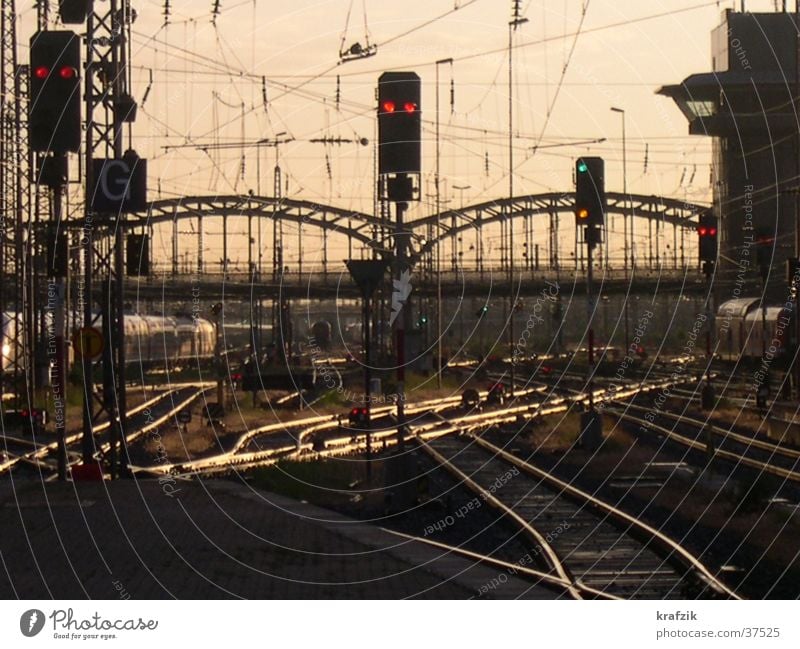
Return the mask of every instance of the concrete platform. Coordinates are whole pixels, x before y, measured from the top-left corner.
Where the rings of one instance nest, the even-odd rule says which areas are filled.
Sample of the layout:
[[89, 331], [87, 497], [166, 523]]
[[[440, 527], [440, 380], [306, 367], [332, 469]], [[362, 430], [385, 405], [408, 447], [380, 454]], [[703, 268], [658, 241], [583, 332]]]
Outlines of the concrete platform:
[[500, 570], [448, 554], [420, 542], [403, 540], [378, 528], [320, 508], [229, 482], [212, 480], [160, 484], [156, 479], [97, 483], [66, 483], [6, 482], [0, 485], [0, 596], [4, 599], [91, 599], [230, 598], [282, 599], [385, 599], [418, 598], [469, 599], [484, 591], [483, 598], [554, 599], [560, 594], [507, 574], [499, 581]]

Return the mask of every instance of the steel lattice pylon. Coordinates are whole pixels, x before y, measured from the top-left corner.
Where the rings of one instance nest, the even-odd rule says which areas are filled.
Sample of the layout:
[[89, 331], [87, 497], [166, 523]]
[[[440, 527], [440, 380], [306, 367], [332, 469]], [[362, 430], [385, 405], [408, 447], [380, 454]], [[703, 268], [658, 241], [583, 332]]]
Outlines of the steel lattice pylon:
[[[110, 465], [112, 477], [116, 476], [117, 461], [116, 452], [118, 442], [122, 441], [123, 457], [122, 465], [126, 465], [125, 437], [126, 425], [124, 416], [127, 411], [125, 376], [123, 292], [123, 252], [125, 214], [96, 214], [91, 209], [92, 170], [95, 158], [122, 158], [124, 121], [118, 107], [127, 95], [130, 74], [127, 64], [126, 49], [132, 18], [129, 0], [110, 0], [101, 12], [99, 3], [95, 3], [87, 18], [85, 73], [85, 121], [84, 166], [86, 194], [86, 209], [84, 222], [80, 227], [83, 245], [83, 283], [78, 301], [82, 311], [84, 327], [92, 327], [102, 316], [102, 328], [106, 339], [102, 359], [102, 394], [94, 394], [93, 364], [89, 358], [83, 358], [84, 396], [83, 435], [83, 462], [90, 462], [96, 451], [93, 435], [93, 422], [104, 412], [110, 422]], [[95, 277], [100, 279], [99, 312], [94, 312], [95, 294]]]
[[0, 199], [0, 270], [2, 274], [0, 285], [0, 311], [3, 315], [5, 333], [12, 335], [18, 344], [11, 344], [9, 354], [4, 353], [0, 380], [1, 392], [12, 391], [16, 401], [32, 405], [34, 380], [34, 365], [31, 353], [35, 336], [35, 324], [32, 298], [35, 293], [31, 265], [33, 237], [31, 228], [30, 157], [27, 146], [26, 112], [27, 100], [27, 67], [18, 65], [17, 50], [17, 22], [15, 0], [2, 0], [0, 20]]

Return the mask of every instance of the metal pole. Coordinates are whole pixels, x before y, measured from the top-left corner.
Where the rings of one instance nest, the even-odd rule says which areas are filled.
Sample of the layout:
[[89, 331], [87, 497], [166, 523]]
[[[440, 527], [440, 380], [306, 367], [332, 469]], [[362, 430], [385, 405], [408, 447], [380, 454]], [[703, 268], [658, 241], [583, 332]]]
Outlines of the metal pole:
[[[622, 112], [622, 127], [623, 161], [623, 192], [625, 204], [625, 219], [630, 221], [632, 232], [633, 219], [633, 215], [629, 213], [630, 202], [628, 194], [627, 181], [627, 158], [626, 135], [626, 115], [624, 109]], [[624, 312], [625, 346], [626, 354], [630, 343], [629, 328], [629, 301], [626, 294], [624, 305]], [[633, 259], [630, 267], [633, 267]], [[627, 284], [627, 275], [626, 277], [626, 286]]]
[[512, 42], [515, 25], [513, 18], [509, 25], [508, 48], [508, 114], [509, 132], [508, 136], [509, 166], [509, 247], [507, 256], [509, 268], [509, 303], [510, 307], [508, 337], [508, 352], [511, 359], [510, 368], [510, 383], [509, 396], [514, 397], [515, 379], [515, 364], [513, 355], [514, 335], [514, 317], [516, 298], [514, 287], [514, 276], [513, 249], [514, 245], [513, 210], [514, 187], [513, 182], [514, 173], [513, 160], [513, 57]]
[[[54, 345], [54, 363], [52, 384], [54, 416], [56, 427], [58, 480], [65, 481], [67, 477], [67, 458], [65, 416], [66, 397], [65, 393], [66, 381], [66, 374], [64, 341], [66, 308], [63, 277], [58, 277], [55, 282], [55, 302], [52, 306]], [[53, 190], [53, 222], [57, 228], [66, 228], [63, 206], [63, 186], [59, 184]], [[53, 246], [55, 251], [59, 250], [57, 237]], [[60, 274], [57, 269], [51, 268], [50, 270]], [[52, 236], [56, 235], [56, 229]]]
[[[794, 110], [796, 123], [795, 130], [795, 185], [799, 183], [800, 173], [800, 127], [798, 127], [798, 103], [800, 103], [800, 31], [800, 0], [796, 0], [795, 7], [795, 65]], [[792, 289], [794, 293], [794, 304], [795, 336], [796, 344], [800, 347], [800, 292], [795, 282], [796, 272], [792, 276]], [[800, 259], [800, 191], [795, 190], [795, 258]], [[800, 361], [795, 354], [793, 362], [795, 389], [795, 395], [800, 399]]]
[[[628, 241], [627, 237], [628, 225], [628, 216], [629, 200], [627, 186], [627, 159], [626, 136], [626, 114], [624, 109], [612, 107], [610, 111], [620, 113], [622, 122], [623, 174], [623, 200], [625, 201], [623, 209], [623, 236], [624, 274], [626, 285], [628, 281]], [[629, 347], [629, 306], [627, 296], [624, 299], [624, 320], [625, 348], [626, 354]], [[633, 263], [633, 258], [631, 252], [631, 267]], [[631, 227], [633, 218], [630, 214]]]
[[[117, 426], [120, 445], [120, 469], [124, 477], [130, 477], [126, 430], [127, 426], [127, 393], [124, 312], [124, 284], [125, 268], [124, 264], [125, 212], [119, 212], [117, 216], [114, 258], [114, 310], [115, 314], [114, 331], [116, 372], [114, 377], [116, 382], [116, 407], [117, 421], [111, 424]], [[128, 86], [129, 76], [127, 53], [127, 44], [131, 22], [129, 0], [122, 0], [119, 13], [122, 24], [120, 30], [121, 35], [119, 47], [112, 49], [112, 59], [116, 73], [115, 79], [114, 96], [121, 97]], [[113, 134], [113, 142], [114, 158], [121, 159], [124, 151], [123, 138], [124, 122], [119, 114], [114, 111]], [[118, 5], [112, 0], [111, 7], [113, 11]]]
[[594, 241], [592, 232], [593, 226], [587, 226], [585, 230], [585, 237], [587, 241], [587, 352], [587, 387], [589, 408], [593, 409], [593, 379], [594, 345], [593, 316], [594, 311], [593, 304], [593, 253]]
[[[405, 379], [405, 321], [410, 309], [411, 302], [410, 295], [403, 306], [404, 313], [398, 315], [395, 320], [395, 340], [397, 372], [397, 424], [398, 442], [401, 452], [405, 447], [405, 391], [404, 387]], [[401, 201], [396, 203], [396, 252], [395, 261], [396, 267], [395, 274], [398, 281], [402, 281], [402, 276], [406, 268], [406, 257], [407, 235], [403, 229], [403, 221], [404, 213], [407, 208], [407, 203]]]
[[509, 301], [510, 307], [508, 337], [508, 351], [512, 359], [510, 366], [510, 385], [509, 396], [513, 397], [515, 389], [515, 365], [513, 361], [514, 329], [514, 315], [516, 308], [517, 293], [515, 289], [514, 260], [513, 200], [514, 194], [513, 119], [513, 33], [519, 25], [524, 24], [528, 20], [519, 16], [519, 2], [514, 4], [514, 11], [512, 19], [509, 23], [508, 46], [508, 117], [509, 129], [508, 138], [509, 160], [509, 248], [507, 257], [509, 270], [509, 286], [510, 294]]
[[367, 480], [370, 481], [372, 476], [371, 411], [371, 346], [370, 323], [370, 297], [365, 290], [363, 300], [363, 321], [364, 343], [364, 391], [365, 407], [367, 412], [366, 423], [366, 470]]
[[[86, 112], [84, 166], [85, 195], [89, 197], [93, 181], [93, 136], [95, 128], [94, 115], [92, 108], [94, 52], [93, 47], [87, 47], [86, 51], [84, 91], [86, 102]], [[85, 222], [80, 241], [84, 245], [83, 320], [84, 328], [88, 329], [93, 323], [92, 305], [94, 270], [93, 214], [88, 203], [84, 207]], [[87, 464], [92, 462], [95, 446], [93, 436], [93, 407], [94, 389], [93, 366], [91, 359], [87, 354], [82, 354], [83, 389], [82, 440], [82, 463]], [[87, 34], [92, 35], [95, 28], [94, 11], [89, 11], [87, 18]], [[81, 349], [85, 348], [83, 339]]]
[[216, 387], [217, 404], [224, 407], [224, 396], [223, 373], [221, 333], [224, 319], [223, 311], [224, 307], [220, 302], [214, 310], [216, 311], [215, 328], [215, 357], [217, 378]]
[[[435, 101], [436, 125], [435, 168], [435, 192], [437, 224], [441, 214], [440, 154], [440, 114], [439, 91], [439, 65], [445, 63], [453, 63], [452, 57], [436, 61], [435, 70]], [[443, 357], [442, 348], [442, 296], [441, 273], [441, 246], [439, 242], [439, 230], [437, 226], [436, 265], [437, 287], [437, 387], [442, 388]]]

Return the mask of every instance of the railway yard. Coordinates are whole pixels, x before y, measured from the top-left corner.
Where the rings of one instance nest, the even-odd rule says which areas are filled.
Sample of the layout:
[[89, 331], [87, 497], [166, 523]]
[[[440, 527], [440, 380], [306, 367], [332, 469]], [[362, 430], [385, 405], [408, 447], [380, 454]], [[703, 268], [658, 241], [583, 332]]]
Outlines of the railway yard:
[[[440, 560], [446, 556], [494, 576], [456, 597], [544, 597], [582, 599], [721, 599], [796, 598], [800, 572], [796, 549], [800, 479], [796, 408], [777, 399], [758, 409], [749, 387], [716, 365], [708, 373], [685, 359], [638, 365], [624, 384], [600, 367], [588, 385], [583, 370], [568, 357], [522, 363], [516, 372], [532, 378], [511, 388], [505, 363], [464, 364], [447, 370], [464, 387], [448, 396], [415, 399], [413, 390], [405, 404], [406, 424], [399, 435], [395, 404], [373, 405], [369, 430], [362, 429], [337, 405], [310, 406], [320, 395], [295, 395], [297, 402], [264, 391], [261, 410], [251, 407], [249, 394], [233, 391], [233, 404], [219, 418], [208, 417], [208, 403], [215, 391], [215, 382], [150, 386], [148, 397], [128, 412], [127, 480], [175, 501], [207, 485], [228, 485], [271, 501], [277, 494], [365, 524], [401, 545], [412, 544]], [[5, 496], [39, 485], [45, 495], [55, 488], [57, 444], [46, 429], [38, 434], [5, 434], [1, 470]], [[78, 493], [94, 487], [74, 468], [81, 463], [81, 435], [67, 435], [67, 454]], [[110, 452], [107, 425], [95, 428], [95, 457], [103, 461]], [[602, 415], [600, 435], [585, 420], [591, 394], [592, 407]], [[345, 588], [332, 596], [349, 596]]]

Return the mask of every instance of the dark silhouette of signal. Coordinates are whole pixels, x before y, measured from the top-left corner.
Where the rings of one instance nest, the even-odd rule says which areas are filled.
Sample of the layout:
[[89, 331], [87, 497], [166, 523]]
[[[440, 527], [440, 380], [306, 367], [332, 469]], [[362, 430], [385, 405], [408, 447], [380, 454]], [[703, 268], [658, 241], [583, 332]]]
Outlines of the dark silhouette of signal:
[[378, 166], [379, 174], [419, 174], [421, 167], [421, 84], [419, 76], [412, 72], [385, 72], [378, 79]]
[[33, 35], [30, 42], [30, 95], [28, 119], [30, 148], [34, 151], [61, 154], [78, 151], [81, 143], [80, 76], [80, 40], [73, 31], [40, 31]]
[[717, 258], [718, 252], [718, 225], [717, 218], [710, 209], [700, 214], [697, 231], [698, 235], [699, 259], [702, 266], [703, 273], [709, 278], [713, 273]]
[[699, 240], [699, 256], [700, 262], [716, 262], [718, 250], [718, 231], [717, 218], [710, 210], [701, 214], [699, 218], [698, 232]]
[[575, 212], [576, 226], [590, 226], [601, 229], [604, 225], [604, 214], [607, 208], [604, 181], [604, 160], [599, 157], [585, 157], [577, 159], [575, 176], [576, 188]]

